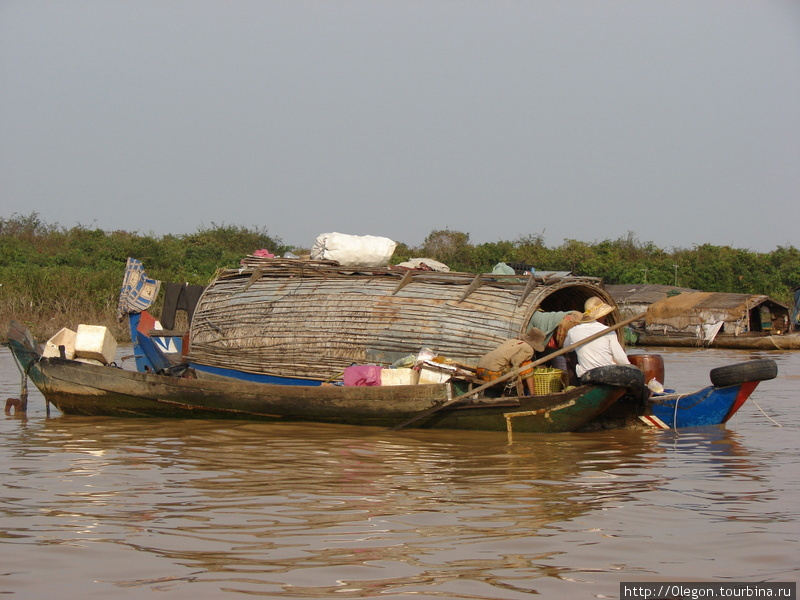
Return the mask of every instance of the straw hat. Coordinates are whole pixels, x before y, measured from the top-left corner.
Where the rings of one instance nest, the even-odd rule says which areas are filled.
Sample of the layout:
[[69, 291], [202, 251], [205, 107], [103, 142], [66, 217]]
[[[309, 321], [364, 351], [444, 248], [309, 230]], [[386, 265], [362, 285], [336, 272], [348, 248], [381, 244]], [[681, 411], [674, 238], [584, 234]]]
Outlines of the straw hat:
[[581, 322], [586, 323], [594, 321], [614, 311], [614, 307], [607, 304], [597, 297], [590, 297], [585, 303], [585, 310]]
[[529, 330], [518, 338], [528, 343], [535, 351], [542, 352], [545, 348], [544, 341], [545, 335], [543, 331], [534, 327]]

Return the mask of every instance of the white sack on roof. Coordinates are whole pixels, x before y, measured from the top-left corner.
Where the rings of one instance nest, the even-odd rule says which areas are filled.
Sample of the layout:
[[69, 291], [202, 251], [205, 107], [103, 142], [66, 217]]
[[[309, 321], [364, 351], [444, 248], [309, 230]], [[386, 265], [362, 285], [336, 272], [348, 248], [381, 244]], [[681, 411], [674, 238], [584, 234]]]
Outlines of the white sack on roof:
[[333, 260], [344, 266], [357, 266], [380, 267], [388, 264], [396, 247], [396, 243], [388, 238], [375, 236], [358, 236], [334, 232], [332, 233], [325, 233], [318, 236], [311, 250], [311, 259], [316, 260]]

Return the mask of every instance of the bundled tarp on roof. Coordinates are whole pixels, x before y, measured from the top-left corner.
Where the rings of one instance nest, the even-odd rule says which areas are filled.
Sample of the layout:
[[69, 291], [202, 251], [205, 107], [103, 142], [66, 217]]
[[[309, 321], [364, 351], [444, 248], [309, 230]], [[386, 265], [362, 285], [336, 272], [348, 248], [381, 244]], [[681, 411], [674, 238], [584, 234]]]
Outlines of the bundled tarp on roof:
[[[582, 310], [587, 298], [598, 295], [605, 302], [614, 304], [596, 277], [568, 277], [542, 272], [524, 276], [433, 272], [391, 268], [343, 268], [334, 262], [248, 258], [241, 269], [224, 271], [209, 285], [198, 303], [191, 328], [190, 361], [200, 364], [258, 374], [324, 380], [335, 376], [353, 363], [389, 363], [427, 347], [448, 358], [469, 365], [503, 341], [525, 331], [537, 307], [547, 311]], [[615, 323], [619, 316], [612, 312], [609, 324]]]
[[684, 293], [699, 291], [689, 288], [683, 288], [669, 285], [647, 284], [615, 284], [605, 286], [606, 291], [610, 294], [616, 303], [622, 319], [626, 319], [645, 312], [654, 303], [671, 296]]

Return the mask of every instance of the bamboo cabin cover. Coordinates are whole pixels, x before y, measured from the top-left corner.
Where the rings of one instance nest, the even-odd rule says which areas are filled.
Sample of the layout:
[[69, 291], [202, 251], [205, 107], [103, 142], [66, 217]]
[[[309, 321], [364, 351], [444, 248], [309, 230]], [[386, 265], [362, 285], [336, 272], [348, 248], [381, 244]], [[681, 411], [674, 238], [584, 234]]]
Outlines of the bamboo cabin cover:
[[[291, 259], [256, 259], [249, 256], [242, 269], [224, 271], [207, 287], [195, 311], [190, 334], [190, 360], [201, 364], [263, 374], [324, 380], [335, 376], [350, 364], [390, 363], [400, 357], [418, 353], [423, 346], [460, 363], [475, 365], [478, 358], [507, 338], [523, 333], [535, 310], [583, 310], [584, 301], [594, 294], [613, 304], [597, 278], [537, 274], [521, 276], [413, 271], [389, 267], [362, 271], [340, 267], [331, 261], [302, 261]], [[612, 313], [610, 323], [616, 321], [616, 313]]]

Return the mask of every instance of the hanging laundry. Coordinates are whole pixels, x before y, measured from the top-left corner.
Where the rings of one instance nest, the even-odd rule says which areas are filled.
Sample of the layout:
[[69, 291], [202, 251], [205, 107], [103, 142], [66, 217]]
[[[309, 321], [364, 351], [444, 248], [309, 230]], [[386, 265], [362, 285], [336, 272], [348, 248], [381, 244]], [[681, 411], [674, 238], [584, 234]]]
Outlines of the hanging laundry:
[[176, 314], [178, 310], [186, 310], [189, 324], [191, 324], [194, 312], [201, 295], [204, 290], [204, 286], [195, 285], [191, 285], [187, 283], [165, 283], [164, 284], [165, 291], [164, 306], [160, 320], [162, 325], [165, 329], [170, 330], [174, 328]]

